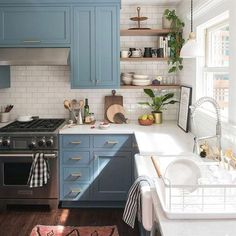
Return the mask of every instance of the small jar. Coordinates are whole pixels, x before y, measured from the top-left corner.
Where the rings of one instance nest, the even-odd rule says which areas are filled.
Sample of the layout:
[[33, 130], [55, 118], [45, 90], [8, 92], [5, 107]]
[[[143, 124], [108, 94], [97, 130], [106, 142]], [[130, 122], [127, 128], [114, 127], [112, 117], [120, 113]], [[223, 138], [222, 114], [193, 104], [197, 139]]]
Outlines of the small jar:
[[95, 121], [95, 117], [94, 113], [89, 113], [91, 122]]

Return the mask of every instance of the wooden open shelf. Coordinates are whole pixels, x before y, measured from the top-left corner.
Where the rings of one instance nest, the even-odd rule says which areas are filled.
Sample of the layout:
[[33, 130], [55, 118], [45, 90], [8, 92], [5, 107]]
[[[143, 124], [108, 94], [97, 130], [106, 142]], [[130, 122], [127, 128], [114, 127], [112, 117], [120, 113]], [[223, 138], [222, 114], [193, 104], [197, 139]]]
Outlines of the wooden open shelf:
[[120, 61], [135, 61], [133, 62], [138, 61], [166, 61], [169, 59], [167, 58], [159, 58], [155, 57], [145, 58], [146, 57], [135, 58], [129, 57], [131, 58], [120, 58]]
[[156, 85], [142, 86], [126, 85], [121, 85], [121, 87], [119, 88], [124, 89], [142, 89], [146, 88], [157, 89], [179, 89], [180, 87], [180, 85], [172, 84], [168, 85]]
[[126, 30], [121, 30], [120, 32], [120, 36], [164, 36], [171, 32], [171, 29], [158, 29], [142, 30], [130, 30], [124, 29]]

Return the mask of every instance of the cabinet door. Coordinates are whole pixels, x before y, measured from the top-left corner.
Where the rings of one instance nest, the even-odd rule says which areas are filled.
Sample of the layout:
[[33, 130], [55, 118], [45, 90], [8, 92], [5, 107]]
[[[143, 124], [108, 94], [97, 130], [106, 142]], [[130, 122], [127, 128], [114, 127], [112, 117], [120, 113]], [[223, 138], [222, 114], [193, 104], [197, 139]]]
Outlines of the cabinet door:
[[119, 81], [119, 11], [118, 7], [97, 7], [96, 10], [96, 76], [95, 80], [96, 84], [96, 87], [109, 88], [118, 87]]
[[94, 20], [95, 14], [95, 7], [77, 7], [74, 11], [74, 34], [73, 51], [72, 49], [73, 57], [73, 71], [72, 88], [90, 88], [95, 86], [95, 18]]
[[69, 22], [70, 16], [68, 7], [8, 7], [2, 8], [0, 10], [1, 19], [0, 17], [0, 44], [11, 45], [17, 44], [28, 45], [52, 44], [70, 43], [70, 33]]
[[132, 152], [94, 152], [94, 180], [91, 185], [92, 189], [92, 199], [98, 201], [126, 201], [128, 191], [131, 185], [132, 177]]
[[10, 88], [10, 66], [0, 66], [0, 89], [3, 88]]

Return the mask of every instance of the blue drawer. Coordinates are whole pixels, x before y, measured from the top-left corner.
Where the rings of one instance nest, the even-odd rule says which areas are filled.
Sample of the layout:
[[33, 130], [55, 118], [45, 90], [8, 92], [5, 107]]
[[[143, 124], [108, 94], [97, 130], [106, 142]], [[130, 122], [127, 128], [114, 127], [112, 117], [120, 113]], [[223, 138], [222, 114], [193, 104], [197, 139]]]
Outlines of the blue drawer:
[[84, 200], [89, 200], [90, 195], [89, 192], [90, 192], [89, 188], [89, 184], [86, 184], [76, 183], [74, 184], [65, 184], [63, 185], [63, 189], [62, 194], [64, 195], [60, 197], [63, 198], [60, 200], [67, 200], [71, 201]]
[[93, 137], [93, 144], [94, 148], [103, 148], [114, 149], [112, 150], [123, 148], [128, 149], [132, 148], [132, 139], [131, 135], [97, 135]]
[[88, 151], [64, 151], [62, 152], [63, 164], [68, 165], [75, 165], [79, 166], [84, 165], [89, 165], [90, 163], [90, 152]]
[[67, 168], [63, 168], [63, 179], [64, 181], [73, 182], [82, 181], [89, 182], [91, 177], [91, 173], [90, 167], [81, 167], [73, 168], [69, 167]]
[[62, 138], [62, 147], [64, 148], [68, 148], [74, 150], [78, 149], [79, 148], [89, 148], [90, 146], [90, 140], [89, 135], [63, 135]]

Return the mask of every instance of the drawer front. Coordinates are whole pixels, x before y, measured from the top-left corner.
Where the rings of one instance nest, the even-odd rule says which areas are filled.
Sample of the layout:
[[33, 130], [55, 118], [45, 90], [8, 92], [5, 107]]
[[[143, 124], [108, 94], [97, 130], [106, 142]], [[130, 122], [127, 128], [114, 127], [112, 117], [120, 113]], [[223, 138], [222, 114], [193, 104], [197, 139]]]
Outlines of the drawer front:
[[128, 149], [132, 148], [132, 137], [129, 135], [95, 135], [93, 141], [94, 141], [93, 146], [94, 144], [94, 148], [103, 148], [114, 149], [112, 150], [123, 148]]
[[89, 182], [91, 177], [91, 173], [90, 167], [83, 167], [73, 168], [67, 167], [69, 168], [63, 168], [63, 180], [66, 181], [71, 182], [75, 182], [82, 181]]
[[62, 144], [63, 148], [68, 148], [74, 150], [78, 149], [79, 148], [89, 148], [90, 146], [90, 140], [88, 135], [63, 135], [62, 138]]
[[84, 151], [85, 152], [79, 151], [80, 152], [74, 151], [64, 151], [62, 152], [63, 164], [68, 165], [75, 165], [79, 166], [88, 165], [90, 164], [90, 152]]
[[75, 184], [64, 184], [63, 187], [61, 199], [62, 200], [76, 201], [79, 200], [89, 200], [90, 195], [89, 184], [85, 184], [77, 183]]
[[69, 8], [65, 7], [10, 7], [8, 8], [2, 8], [0, 9], [2, 16], [0, 20], [1, 28], [0, 36], [1, 36], [0, 42], [7, 44], [19, 44], [30, 45], [44, 43], [70, 43], [70, 30], [69, 25], [70, 13]]

